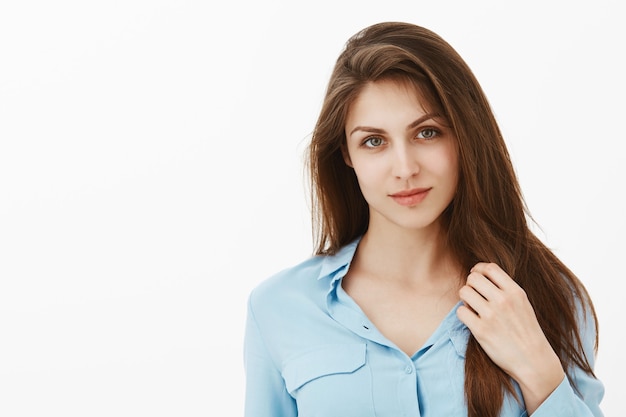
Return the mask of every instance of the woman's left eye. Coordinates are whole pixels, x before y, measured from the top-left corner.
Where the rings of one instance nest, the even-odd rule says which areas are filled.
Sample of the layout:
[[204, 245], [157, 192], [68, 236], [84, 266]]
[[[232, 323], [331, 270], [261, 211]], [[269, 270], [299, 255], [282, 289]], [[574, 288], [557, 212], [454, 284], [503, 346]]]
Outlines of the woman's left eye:
[[428, 128], [421, 130], [418, 134], [418, 138], [422, 139], [431, 140], [438, 136], [439, 135], [439, 131], [433, 128]]

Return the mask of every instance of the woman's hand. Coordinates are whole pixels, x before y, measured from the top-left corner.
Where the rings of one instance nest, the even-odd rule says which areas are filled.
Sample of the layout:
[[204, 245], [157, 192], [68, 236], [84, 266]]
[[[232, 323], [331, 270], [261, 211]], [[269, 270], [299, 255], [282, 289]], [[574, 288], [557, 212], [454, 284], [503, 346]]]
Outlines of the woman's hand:
[[505, 272], [498, 265], [491, 263], [478, 263], [471, 270], [466, 283], [459, 291], [460, 298], [465, 303], [457, 309], [457, 316], [467, 326], [488, 356], [520, 385], [528, 413], [532, 413], [562, 381], [565, 375], [558, 357], [546, 339], [524, 290]]

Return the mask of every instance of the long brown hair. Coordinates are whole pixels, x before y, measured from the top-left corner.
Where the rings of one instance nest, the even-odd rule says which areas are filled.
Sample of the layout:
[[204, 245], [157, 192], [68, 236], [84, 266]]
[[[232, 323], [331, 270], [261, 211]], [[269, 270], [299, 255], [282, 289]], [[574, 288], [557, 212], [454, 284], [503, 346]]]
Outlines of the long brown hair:
[[[367, 231], [369, 217], [368, 206], [361, 193], [354, 171], [345, 164], [342, 153], [345, 142], [345, 123], [349, 106], [368, 82], [391, 78], [412, 82], [431, 106], [445, 116], [458, 141], [459, 179], [457, 192], [450, 205], [442, 215], [448, 246], [467, 272], [478, 262], [494, 262], [500, 265], [526, 292], [546, 337], [559, 357], [565, 371], [576, 365], [593, 376], [593, 371], [583, 351], [577, 320], [577, 304], [589, 310], [597, 328], [597, 318], [590, 299], [582, 283], [530, 230], [527, 223], [529, 215], [504, 141], [484, 92], [467, 64], [449, 44], [430, 30], [409, 23], [390, 22], [376, 24], [361, 31], [349, 39], [333, 70], [319, 117], [313, 133], [308, 156], [311, 183], [313, 216], [317, 254], [332, 254]], [[474, 337], [470, 336], [465, 359], [465, 393], [469, 417], [495, 417], [500, 413], [505, 391], [515, 394], [511, 379], [491, 361]]]

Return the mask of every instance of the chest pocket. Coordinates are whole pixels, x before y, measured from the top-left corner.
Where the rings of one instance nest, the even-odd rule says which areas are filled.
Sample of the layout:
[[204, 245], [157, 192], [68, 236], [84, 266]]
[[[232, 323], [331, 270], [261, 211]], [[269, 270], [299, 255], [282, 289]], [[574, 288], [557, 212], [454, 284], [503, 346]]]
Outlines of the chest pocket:
[[308, 416], [318, 416], [373, 415], [373, 404], [371, 390], [371, 374], [367, 365], [366, 354], [366, 344], [333, 344], [317, 346], [285, 361], [282, 375], [285, 381], [286, 387], [291, 396], [296, 399], [299, 415]]

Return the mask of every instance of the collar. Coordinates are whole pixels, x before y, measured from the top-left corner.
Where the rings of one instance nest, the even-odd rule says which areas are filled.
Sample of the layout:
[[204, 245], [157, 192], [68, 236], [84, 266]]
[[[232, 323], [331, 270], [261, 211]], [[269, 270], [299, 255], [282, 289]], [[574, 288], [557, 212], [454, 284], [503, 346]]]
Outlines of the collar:
[[[323, 259], [319, 275], [317, 279], [322, 280], [328, 278], [327, 307], [332, 316], [334, 309], [333, 305], [338, 301], [337, 289], [342, 279], [347, 272], [349, 268], [361, 238], [361, 236], [341, 248], [335, 255], [325, 256]], [[451, 340], [458, 355], [464, 358], [469, 334], [469, 330], [465, 324], [460, 321], [456, 315], [456, 310], [463, 302], [459, 301], [443, 320], [436, 331], [430, 338], [427, 345], [430, 346], [443, 336]], [[367, 338], [373, 336], [369, 334], [362, 336]], [[362, 320], [359, 316], [356, 321]], [[355, 327], [360, 329], [360, 325]]]
[[[357, 246], [361, 239], [361, 237], [359, 237], [350, 243], [342, 247], [335, 255], [327, 256], [324, 258], [321, 266], [319, 275], [317, 279], [320, 280], [328, 277], [332, 277], [331, 285], [345, 274], [355, 254]], [[341, 271], [345, 272], [342, 274], [338, 273]]]

